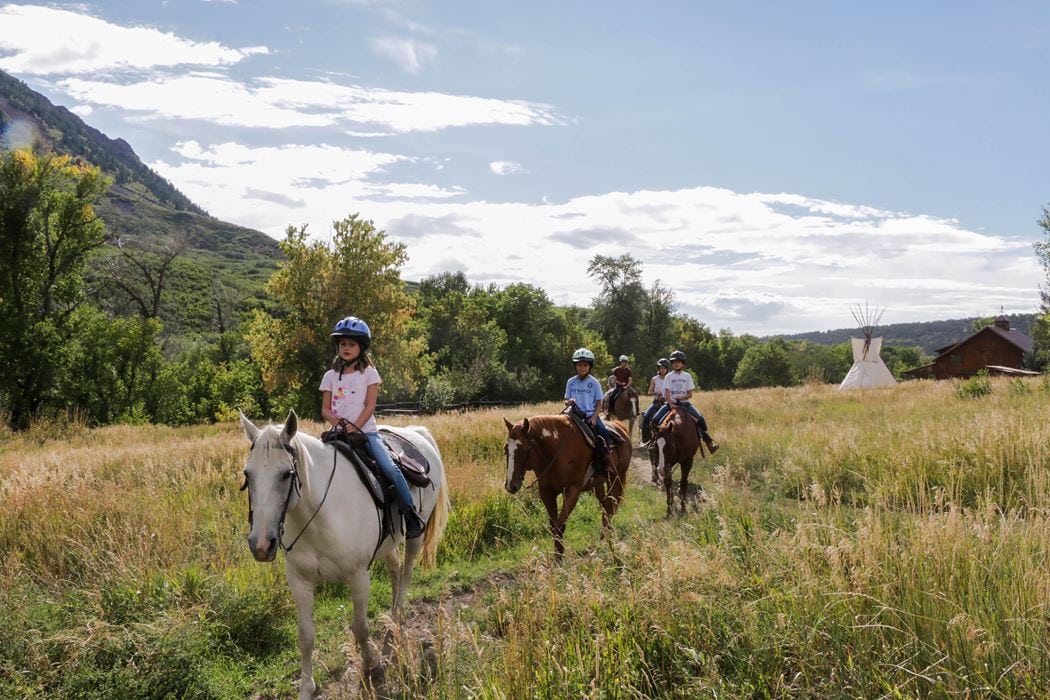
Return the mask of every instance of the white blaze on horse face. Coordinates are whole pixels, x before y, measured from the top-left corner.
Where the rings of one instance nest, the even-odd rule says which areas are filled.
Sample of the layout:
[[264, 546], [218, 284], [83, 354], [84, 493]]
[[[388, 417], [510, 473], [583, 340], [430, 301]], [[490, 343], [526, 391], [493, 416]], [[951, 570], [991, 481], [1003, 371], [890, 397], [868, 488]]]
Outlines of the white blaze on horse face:
[[506, 446], [507, 448], [508, 467], [506, 483], [506, 488], [510, 490], [514, 474], [514, 466], [515, 454], [521, 443], [516, 439], [508, 439]]
[[663, 476], [665, 472], [665, 454], [664, 452], [666, 444], [666, 440], [663, 436], [657, 439], [658, 463], [658, 471], [661, 476]]

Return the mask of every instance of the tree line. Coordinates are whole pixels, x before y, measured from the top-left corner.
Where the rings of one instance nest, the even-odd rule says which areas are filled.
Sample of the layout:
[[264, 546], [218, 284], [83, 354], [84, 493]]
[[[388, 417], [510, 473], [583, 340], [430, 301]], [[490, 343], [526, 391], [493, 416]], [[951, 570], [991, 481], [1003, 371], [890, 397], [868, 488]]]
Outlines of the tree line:
[[[430, 409], [478, 399], [535, 400], [559, 398], [572, 368], [569, 358], [582, 345], [595, 352], [599, 377], [611, 370], [618, 355], [629, 355], [643, 389], [659, 358], [678, 348], [684, 351], [700, 388], [719, 389], [840, 381], [853, 362], [849, 342], [830, 346], [716, 331], [678, 309], [673, 292], [658, 281], [645, 286], [641, 262], [629, 255], [592, 257], [587, 270], [599, 292], [588, 306], [557, 306], [542, 288], [529, 284], [477, 285], [458, 272], [441, 273], [409, 285], [400, 277], [408, 250], [356, 213], [334, 223], [330, 241], [311, 240], [305, 226], [289, 227], [280, 246], [286, 258], [266, 284], [267, 300], [236, 321], [228, 316], [230, 305], [215, 295], [216, 331], [206, 337], [187, 337], [164, 325], [157, 312], [162, 299], [164, 273], [186, 246], [180, 244], [163, 250], [102, 249], [108, 235], [92, 206], [110, 184], [98, 169], [62, 156], [20, 150], [0, 154], [0, 408], [9, 427], [21, 430], [40, 417], [72, 416], [94, 425], [122, 422], [194, 423], [231, 419], [238, 409], [255, 416], [280, 415], [292, 407], [304, 416], [319, 417], [319, 383], [333, 356], [328, 334], [335, 321], [349, 314], [367, 319], [374, 331], [373, 357], [384, 379], [382, 401], [417, 400]], [[119, 313], [94, 301], [84, 286], [93, 274], [110, 273], [110, 283], [125, 289], [138, 313]], [[886, 346], [882, 357], [895, 374], [926, 361], [919, 348]], [[1047, 267], [1047, 244], [1036, 250]]]

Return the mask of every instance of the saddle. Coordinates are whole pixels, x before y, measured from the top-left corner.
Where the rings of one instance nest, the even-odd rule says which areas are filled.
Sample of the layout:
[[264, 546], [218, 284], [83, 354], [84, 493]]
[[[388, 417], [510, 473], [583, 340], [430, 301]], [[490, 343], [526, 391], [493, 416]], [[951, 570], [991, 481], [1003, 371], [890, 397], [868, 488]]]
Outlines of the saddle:
[[[576, 427], [580, 430], [588, 444], [591, 448], [595, 448], [599, 439], [586, 419], [579, 411], [573, 410], [567, 413]], [[607, 430], [612, 439], [613, 444], [622, 444], [626, 441], [620, 433], [616, 430]]]
[[[321, 441], [331, 445], [352, 464], [368, 490], [377, 507], [381, 509], [393, 502], [393, 498], [387, 492], [391, 487], [369, 451], [367, 439], [362, 433], [335, 429], [322, 432]], [[390, 431], [380, 430], [381, 439], [396, 466], [400, 469], [409, 484], [420, 487], [430, 486], [430, 464], [414, 445], [401, 436]]]

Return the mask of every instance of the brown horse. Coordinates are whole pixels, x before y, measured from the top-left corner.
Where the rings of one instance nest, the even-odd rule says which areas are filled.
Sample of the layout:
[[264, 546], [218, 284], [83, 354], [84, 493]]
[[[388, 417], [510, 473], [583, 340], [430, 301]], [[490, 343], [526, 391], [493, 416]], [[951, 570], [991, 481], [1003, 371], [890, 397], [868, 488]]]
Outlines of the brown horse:
[[[547, 511], [557, 556], [564, 555], [563, 539], [566, 522], [583, 491], [593, 490], [602, 508], [602, 537], [611, 527], [611, 519], [622, 501], [631, 452], [630, 438], [622, 425], [614, 421], [606, 423], [607, 431], [619, 434], [623, 442], [609, 446], [612, 468], [606, 478], [593, 478], [590, 468], [595, 452], [568, 415], [533, 416], [513, 425], [504, 417], [507, 430], [505, 452], [507, 456], [507, 479], [504, 487], [513, 495], [520, 489], [527, 470], [535, 473], [540, 497]], [[559, 513], [557, 501], [559, 494], [563, 497]]]
[[654, 427], [652, 440], [649, 447], [650, 457], [657, 474], [662, 477], [667, 503], [667, 516], [671, 516], [673, 508], [673, 469], [676, 463], [682, 466], [681, 480], [679, 489], [680, 501], [680, 512], [684, 515], [688, 484], [688, 477], [698, 448], [702, 459], [704, 455], [695, 420], [688, 412], [673, 408], [660, 426]]
[[612, 406], [606, 406], [605, 418], [612, 418], [627, 424], [627, 433], [629, 437], [633, 435], [635, 423], [638, 417], [637, 395], [625, 388], [617, 397]]

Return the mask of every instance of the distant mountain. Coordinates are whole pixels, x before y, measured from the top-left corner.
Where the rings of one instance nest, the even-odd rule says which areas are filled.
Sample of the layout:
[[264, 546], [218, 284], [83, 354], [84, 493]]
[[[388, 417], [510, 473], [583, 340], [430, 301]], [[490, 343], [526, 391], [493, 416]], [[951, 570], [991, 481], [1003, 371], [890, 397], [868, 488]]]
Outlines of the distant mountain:
[[[920, 346], [928, 355], [933, 355], [936, 349], [944, 347], [971, 335], [973, 323], [978, 317], [967, 318], [938, 321], [891, 324], [878, 327], [877, 334], [883, 336], [885, 344], [903, 346]], [[831, 345], [847, 341], [852, 337], [859, 337], [860, 333], [856, 327], [821, 331], [779, 336], [787, 340], [805, 340], [824, 345]], [[1007, 314], [1012, 327], [1030, 335], [1030, 328], [1036, 316], [1032, 314]]]
[[[54, 104], [9, 74], [0, 71], [0, 148], [14, 148], [38, 144], [96, 165], [113, 179], [113, 185], [97, 209], [114, 239], [158, 245], [178, 240], [185, 242], [186, 250], [174, 262], [167, 287], [169, 300], [162, 308], [161, 317], [169, 331], [192, 335], [216, 330], [215, 299], [220, 296], [233, 306], [234, 315], [222, 322], [235, 325], [237, 315], [266, 302], [262, 287], [282, 257], [277, 241], [264, 233], [215, 219], [141, 161], [126, 141], [108, 137], [65, 108]], [[99, 304], [118, 310], [127, 303], [116, 291], [98, 283]]]

